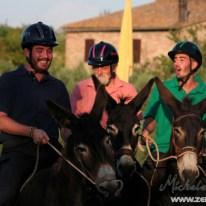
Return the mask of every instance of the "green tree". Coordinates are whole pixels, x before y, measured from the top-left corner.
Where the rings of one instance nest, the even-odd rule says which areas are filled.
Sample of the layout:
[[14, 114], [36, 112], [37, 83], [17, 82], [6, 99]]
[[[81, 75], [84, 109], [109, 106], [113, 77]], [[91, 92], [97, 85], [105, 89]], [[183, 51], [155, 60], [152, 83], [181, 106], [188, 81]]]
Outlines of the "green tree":
[[1, 25], [0, 28], [0, 73], [13, 69], [16, 65], [22, 64], [24, 62], [24, 58], [22, 54], [22, 51], [20, 47], [20, 39], [21, 33], [23, 28], [13, 28], [6, 25]]

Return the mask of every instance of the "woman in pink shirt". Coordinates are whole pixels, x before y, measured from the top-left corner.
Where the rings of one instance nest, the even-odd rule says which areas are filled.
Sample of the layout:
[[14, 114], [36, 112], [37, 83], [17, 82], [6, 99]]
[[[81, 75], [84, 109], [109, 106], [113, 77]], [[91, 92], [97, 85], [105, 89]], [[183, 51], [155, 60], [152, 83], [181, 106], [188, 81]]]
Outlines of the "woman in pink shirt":
[[[125, 98], [127, 99], [126, 103], [132, 100], [137, 94], [136, 90], [133, 85], [121, 80], [117, 77], [115, 72], [117, 64], [119, 60], [118, 54], [115, 48], [110, 44], [102, 41], [91, 48], [89, 53], [88, 64], [92, 66], [93, 73], [104, 86], [106, 90], [118, 104], [121, 98]], [[84, 113], [90, 113], [94, 103], [96, 95], [95, 87], [91, 78], [84, 80], [79, 82], [74, 89], [71, 95], [71, 104], [73, 113], [78, 116]], [[107, 118], [104, 112], [102, 119], [102, 124], [105, 128]]]

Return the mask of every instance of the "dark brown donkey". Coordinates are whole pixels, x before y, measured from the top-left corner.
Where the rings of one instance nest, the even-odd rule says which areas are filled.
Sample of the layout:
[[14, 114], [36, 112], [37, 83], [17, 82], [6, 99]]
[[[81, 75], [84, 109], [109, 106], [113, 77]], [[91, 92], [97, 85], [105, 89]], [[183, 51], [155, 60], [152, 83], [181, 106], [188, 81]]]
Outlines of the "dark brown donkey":
[[[111, 137], [112, 144], [114, 148], [116, 159], [117, 168], [118, 174], [122, 177], [126, 177], [132, 174], [136, 169], [136, 162], [134, 157], [134, 153], [137, 145], [138, 138], [138, 134], [140, 127], [140, 121], [137, 116], [137, 112], [141, 109], [149, 94], [154, 81], [154, 79], [149, 80], [148, 82], [135, 98], [127, 104], [124, 102], [128, 99], [125, 97], [120, 97], [120, 103], [116, 103], [116, 101], [109, 95], [107, 93], [102, 87], [99, 87], [100, 84], [97, 79], [93, 75], [93, 80], [96, 87], [98, 91], [98, 95], [102, 97], [98, 98], [102, 101], [97, 104], [101, 104], [104, 108], [104, 104], [108, 114], [107, 131]], [[100, 92], [99, 90], [103, 90]]]
[[88, 178], [83, 177], [78, 171], [69, 165], [62, 159], [52, 168], [47, 170], [41, 171], [29, 182], [20, 195], [18, 205], [23, 206], [70, 206], [98, 206], [103, 204], [102, 199], [112, 196], [118, 195], [123, 186], [122, 181], [116, 179], [115, 171], [113, 166], [114, 160], [114, 153], [110, 139], [107, 134], [105, 129], [100, 126], [99, 122], [101, 115], [97, 112], [102, 110], [98, 108], [93, 108], [91, 114], [84, 114], [78, 118], [70, 112], [50, 101], [48, 103], [48, 107], [51, 113], [61, 126], [69, 128], [71, 130], [71, 134], [67, 139], [63, 154], [67, 158]]
[[[149, 94], [154, 81], [154, 79], [149, 80], [147, 84], [144, 87], [133, 100], [126, 104], [125, 103], [126, 98], [120, 98], [120, 103], [116, 103], [116, 102], [100, 85], [99, 81], [93, 75], [93, 80], [96, 88], [100, 97], [101, 102], [99, 102], [102, 106], [107, 105], [105, 107], [108, 113], [107, 130], [108, 133], [111, 137], [112, 144], [114, 148], [116, 160], [116, 167], [118, 175], [124, 180], [124, 188], [121, 194], [121, 198], [118, 204], [123, 205], [129, 204], [133, 205], [137, 202], [138, 205], [147, 205], [149, 197], [149, 191], [150, 189], [147, 182], [141, 174], [141, 170], [139, 165], [134, 156], [137, 144], [138, 138], [138, 134], [140, 127], [140, 121], [137, 116], [137, 112], [141, 109]], [[101, 92], [98, 90], [102, 90]]]
[[[201, 159], [201, 155], [203, 150], [203, 146], [205, 131], [205, 125], [202, 118], [206, 111], [206, 98], [196, 105], [192, 105], [190, 99], [186, 98], [181, 102], [176, 99], [170, 92], [162, 83], [158, 78], [155, 78], [155, 82], [157, 86], [160, 96], [164, 103], [172, 110], [173, 114], [173, 120], [171, 142], [171, 153], [167, 155], [173, 155], [177, 159], [172, 161], [172, 167], [168, 167], [168, 178], [165, 180], [167, 181], [160, 186], [163, 191], [170, 188], [170, 196], [189, 196], [198, 196], [203, 192], [205, 193], [206, 188], [204, 187], [205, 183], [205, 178], [199, 170], [198, 164], [200, 163]], [[156, 204], [159, 205], [173, 205], [170, 198], [170, 200], [164, 204]], [[177, 205], [181, 205], [180, 203]]]

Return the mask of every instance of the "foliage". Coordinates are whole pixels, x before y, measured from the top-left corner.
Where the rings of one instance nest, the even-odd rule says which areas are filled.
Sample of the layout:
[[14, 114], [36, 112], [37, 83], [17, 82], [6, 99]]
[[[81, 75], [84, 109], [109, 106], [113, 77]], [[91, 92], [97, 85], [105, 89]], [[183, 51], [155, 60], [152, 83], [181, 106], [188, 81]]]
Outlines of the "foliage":
[[57, 78], [62, 80], [65, 84], [69, 92], [70, 91], [71, 92], [77, 82], [88, 77], [89, 75], [89, 73], [85, 68], [82, 62], [75, 68], [66, 68], [64, 67], [64, 63], [65, 55], [64, 57], [65, 45], [65, 35], [62, 31], [61, 33], [57, 33], [57, 37], [59, 45], [54, 49], [54, 58], [49, 72]]
[[130, 82], [134, 85], [138, 92], [144, 86], [147, 81], [153, 77], [157, 76], [161, 79], [165, 79], [169, 77], [173, 74], [172, 67], [172, 63], [170, 59], [167, 57], [162, 55], [158, 57], [155, 57], [152, 62], [147, 62], [141, 65], [135, 67], [134, 70], [133, 74], [130, 78]]
[[129, 80], [131, 84], [132, 83], [134, 85], [138, 92], [139, 91], [143, 88], [143, 87], [148, 80], [153, 77], [152, 73], [150, 72], [149, 71], [150, 67], [150, 63], [148, 62], [144, 64], [139, 66], [135, 67], [132, 75]]
[[[21, 64], [24, 62], [24, 56], [23, 58], [21, 47], [19, 46], [20, 44], [20, 39], [21, 33], [23, 28], [12, 28], [6, 25], [1, 25], [0, 28], [0, 73], [13, 69], [16, 65]], [[8, 61], [8, 66], [7, 64]]]
[[52, 75], [53, 75], [57, 78], [62, 80], [65, 84], [68, 90], [69, 91], [71, 92], [72, 91], [74, 87], [77, 82], [88, 77], [89, 76], [89, 72], [84, 68], [83, 64], [80, 64], [77, 68], [71, 69], [66, 68], [62, 67], [54, 67], [52, 66], [50, 71]]

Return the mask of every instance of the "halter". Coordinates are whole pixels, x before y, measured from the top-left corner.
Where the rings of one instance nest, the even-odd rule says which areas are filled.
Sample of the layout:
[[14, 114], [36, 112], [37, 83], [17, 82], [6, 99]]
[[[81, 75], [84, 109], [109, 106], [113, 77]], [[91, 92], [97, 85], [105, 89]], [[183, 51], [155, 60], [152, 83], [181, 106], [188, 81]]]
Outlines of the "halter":
[[[182, 156], [186, 153], [197, 153], [197, 149], [196, 148], [192, 146], [188, 146], [182, 147], [180, 152], [176, 155], [171, 155], [167, 157], [160, 159], [158, 146], [155, 141], [154, 139], [149, 136], [148, 137], [152, 142], [155, 147], [156, 153], [157, 158], [154, 157], [152, 153], [150, 148], [149, 141], [150, 140], [146, 139], [146, 145], [148, 153], [148, 154], [152, 160], [156, 163], [155, 169], [152, 176], [150, 181], [150, 185], [152, 185], [153, 179], [157, 169], [159, 162], [163, 162], [168, 160], [171, 159], [176, 159], [176, 160]], [[173, 119], [173, 124], [187, 117], [193, 117], [197, 118], [201, 120], [201, 119], [197, 114], [192, 113], [188, 114], [182, 115], [177, 118], [174, 121]], [[206, 173], [200, 165], [198, 165], [199, 170], [202, 172], [205, 177], [206, 175]], [[172, 134], [172, 139], [173, 137], [173, 132]]]
[[133, 156], [134, 151], [133, 153], [132, 149], [121, 147], [123, 148], [121, 148], [117, 151], [115, 155], [117, 158], [123, 155], [126, 155]]
[[[119, 149], [115, 152], [115, 157], [118, 158], [122, 156], [123, 155], [127, 155], [132, 157], [133, 159], [136, 152], [135, 146], [134, 147], [134, 149], [132, 143], [129, 143], [129, 144], [131, 148], [127, 147], [129, 146], [124, 145]], [[134, 145], [136, 145], [138, 144], [138, 138], [142, 136], [141, 134], [137, 133], [136, 136], [132, 136], [132, 138], [137, 138], [137, 141]]]
[[[197, 151], [197, 149], [193, 146], [186, 146], [179, 148], [178, 144], [177, 146], [174, 139], [174, 129], [172, 129], [172, 135], [171, 140], [174, 147], [175, 148], [177, 148], [177, 156], [176, 154], [177, 159], [182, 156], [186, 153], [196, 153], [198, 156]], [[173, 121], [173, 125], [177, 122], [185, 118], [189, 117], [193, 117], [199, 119], [197, 120], [201, 120], [201, 119], [198, 115], [193, 113], [189, 113], [189, 114], [182, 115], [177, 118], [174, 120]]]
[[177, 118], [174, 120], [173, 119], [173, 124], [178, 121], [184, 118], [189, 117], [195, 117], [200, 120], [202, 119], [198, 116], [198, 115], [193, 113], [189, 113], [189, 114], [182, 115]]

